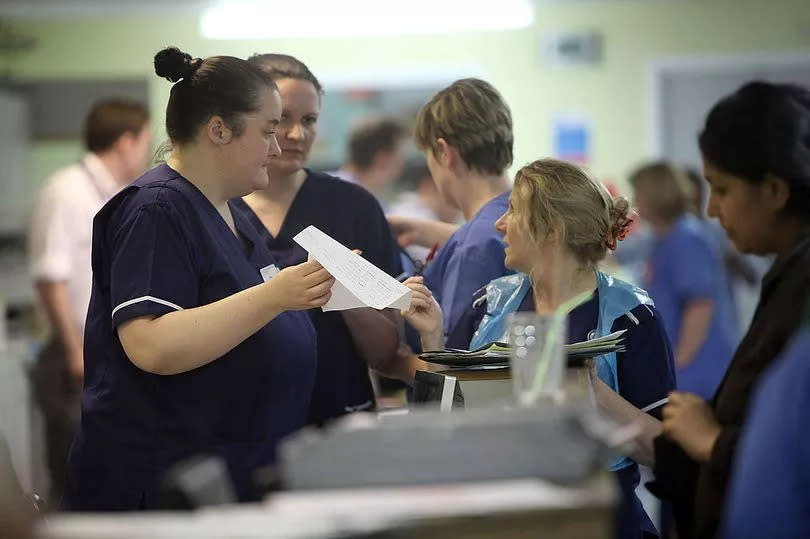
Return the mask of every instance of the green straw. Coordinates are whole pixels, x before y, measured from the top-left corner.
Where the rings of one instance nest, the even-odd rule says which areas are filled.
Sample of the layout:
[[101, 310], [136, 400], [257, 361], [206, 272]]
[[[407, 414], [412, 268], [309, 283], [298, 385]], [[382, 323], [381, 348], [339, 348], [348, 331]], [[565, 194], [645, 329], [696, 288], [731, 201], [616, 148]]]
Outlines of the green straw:
[[558, 307], [551, 316], [551, 324], [542, 348], [540, 364], [534, 376], [529, 393], [530, 402], [534, 403], [541, 393], [541, 386], [551, 360], [551, 350], [555, 348], [561, 332], [563, 324], [567, 316], [572, 310], [585, 302], [593, 295], [593, 291], [587, 291], [576, 296]]

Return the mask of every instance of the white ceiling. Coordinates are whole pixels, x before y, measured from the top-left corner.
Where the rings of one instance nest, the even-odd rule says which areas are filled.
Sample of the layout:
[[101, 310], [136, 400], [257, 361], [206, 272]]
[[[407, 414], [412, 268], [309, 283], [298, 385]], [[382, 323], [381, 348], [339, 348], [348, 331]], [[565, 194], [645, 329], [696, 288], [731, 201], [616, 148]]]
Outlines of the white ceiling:
[[209, 0], [38, 0], [0, 0], [0, 16], [14, 18], [53, 18], [120, 15], [187, 13], [198, 12], [213, 2]]
[[[146, 14], [150, 15], [188, 13], [200, 13], [206, 6], [216, 3], [222, 3], [227, 0], [0, 0], [0, 17], [19, 18], [60, 18], [115, 15], [129, 15]], [[534, 0], [538, 5], [595, 2], [604, 3], [684, 1], [682, 0]], [[323, 0], [328, 3], [340, 0]]]

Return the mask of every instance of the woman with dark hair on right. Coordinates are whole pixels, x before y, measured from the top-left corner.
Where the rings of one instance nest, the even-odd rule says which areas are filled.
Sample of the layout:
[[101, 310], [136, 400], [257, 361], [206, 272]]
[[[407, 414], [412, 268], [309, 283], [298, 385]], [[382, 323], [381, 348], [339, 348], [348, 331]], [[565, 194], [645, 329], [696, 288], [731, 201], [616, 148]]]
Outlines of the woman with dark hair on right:
[[709, 113], [699, 143], [704, 162], [704, 174], [712, 188], [707, 213], [718, 218], [740, 252], [762, 255], [777, 255], [773, 266], [764, 279], [760, 301], [749, 330], [737, 349], [726, 374], [712, 400], [708, 403], [693, 394], [673, 393], [663, 413], [663, 435], [656, 440], [656, 480], [650, 487], [659, 496], [672, 501], [679, 538], [709, 539], [717, 534], [741, 429], [745, 425], [752, 392], [764, 372], [780, 354], [801, 323], [803, 306], [810, 297], [810, 92], [797, 86], [753, 81], [717, 103]]

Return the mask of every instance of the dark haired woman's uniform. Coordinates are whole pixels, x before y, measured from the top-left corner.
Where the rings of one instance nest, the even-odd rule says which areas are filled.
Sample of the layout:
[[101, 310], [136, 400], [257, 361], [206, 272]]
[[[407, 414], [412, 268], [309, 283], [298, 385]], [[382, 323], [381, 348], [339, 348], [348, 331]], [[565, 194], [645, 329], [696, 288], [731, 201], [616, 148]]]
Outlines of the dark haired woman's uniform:
[[277, 442], [306, 424], [316, 369], [315, 332], [306, 313], [284, 312], [218, 360], [179, 375], [161, 376], [143, 371], [127, 358], [116, 329], [127, 320], [147, 315], [156, 316], [209, 304], [261, 283], [263, 279], [257, 268], [276, 263], [252, 224], [238, 212], [232, 211], [239, 239], [204, 195], [193, 185], [165, 164], [142, 176], [103, 207], [94, 220], [92, 256], [93, 287], [85, 334], [85, 374], [81, 425], [71, 450], [63, 506], [73, 511], [119, 511], [156, 508], [159, 503], [159, 485], [168, 467], [199, 454], [219, 456], [226, 462], [240, 500], [253, 499], [252, 472], [275, 461]]

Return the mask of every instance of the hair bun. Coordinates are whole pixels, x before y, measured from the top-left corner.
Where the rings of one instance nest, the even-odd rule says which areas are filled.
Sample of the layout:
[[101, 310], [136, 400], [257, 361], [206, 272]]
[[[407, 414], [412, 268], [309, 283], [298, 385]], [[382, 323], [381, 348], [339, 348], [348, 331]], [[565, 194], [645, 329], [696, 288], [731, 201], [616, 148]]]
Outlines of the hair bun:
[[154, 57], [154, 63], [155, 73], [160, 77], [165, 78], [174, 83], [190, 77], [199, 68], [202, 63], [202, 59], [193, 59], [190, 54], [186, 53], [175, 47], [167, 47], [158, 52]]
[[618, 241], [622, 241], [627, 235], [629, 231], [629, 227], [633, 221], [629, 202], [626, 198], [619, 196], [612, 199], [609, 206], [610, 226], [606, 240], [607, 247], [612, 250], [616, 249]]

